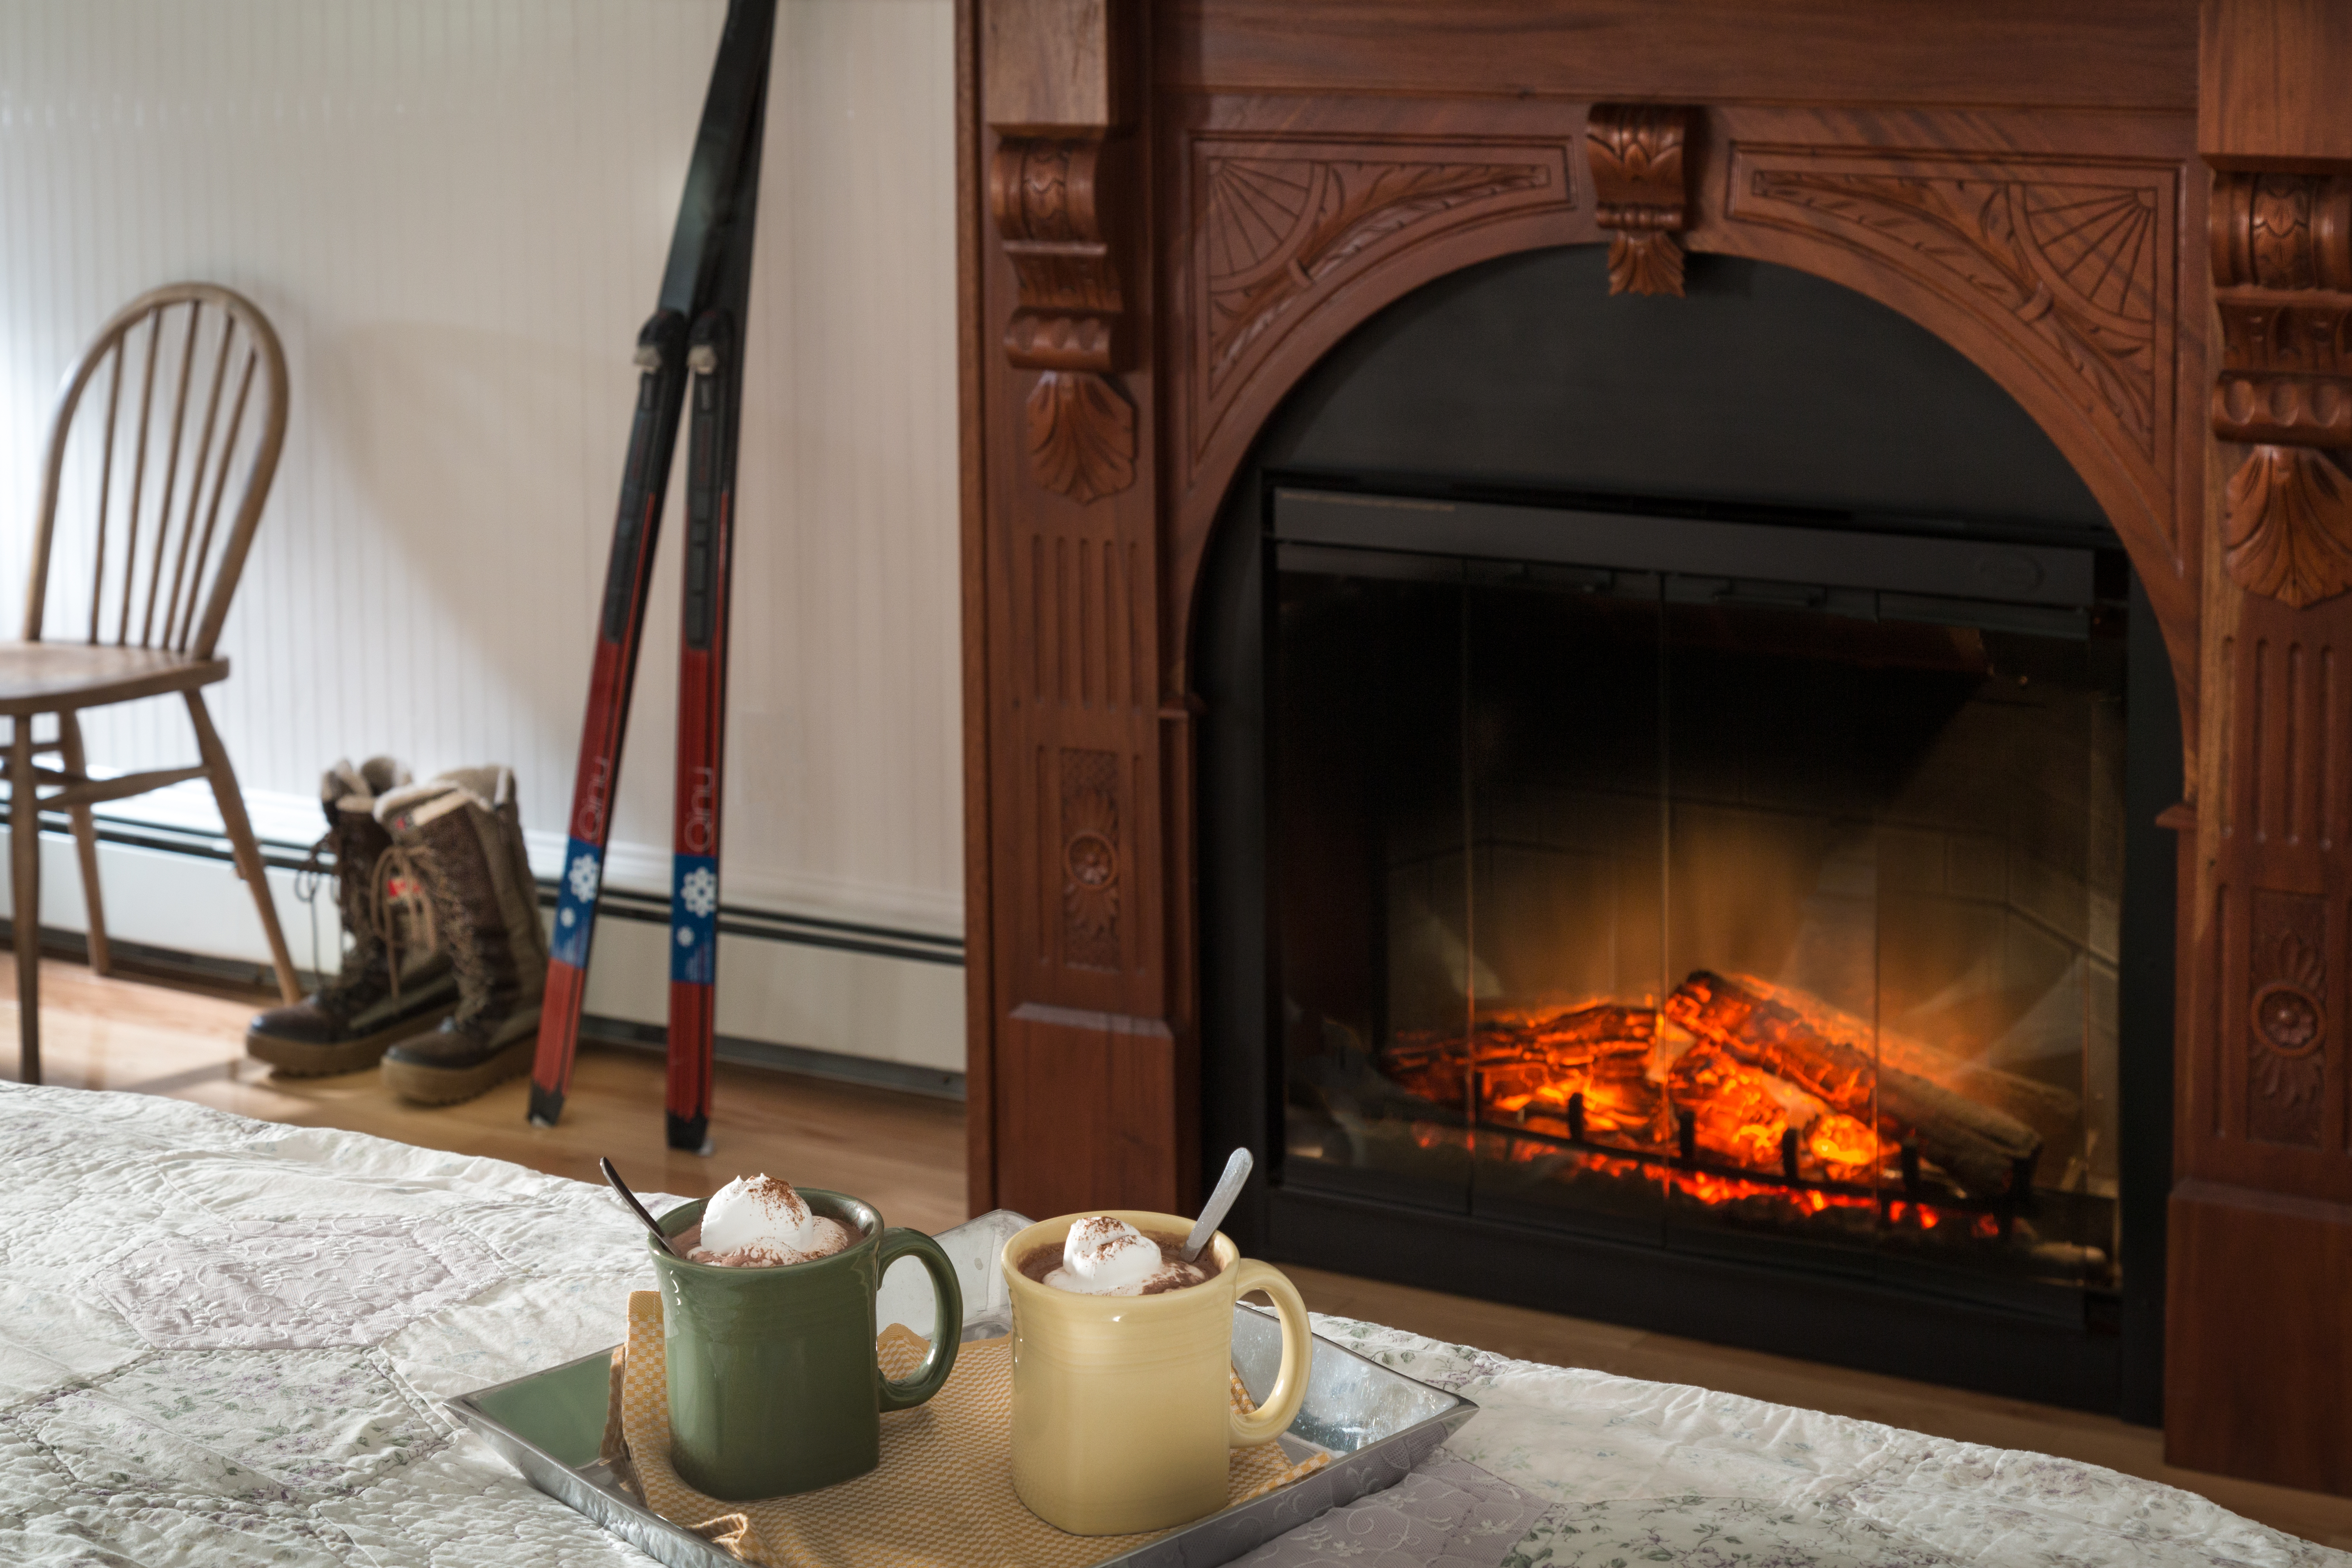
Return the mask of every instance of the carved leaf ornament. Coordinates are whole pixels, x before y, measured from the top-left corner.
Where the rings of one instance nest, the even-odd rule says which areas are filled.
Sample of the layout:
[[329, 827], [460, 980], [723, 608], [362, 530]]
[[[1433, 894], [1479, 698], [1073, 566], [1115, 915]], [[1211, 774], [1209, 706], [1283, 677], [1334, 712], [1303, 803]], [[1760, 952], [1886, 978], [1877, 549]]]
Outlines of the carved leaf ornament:
[[2265, 444], [2257, 446], [2228, 481], [2223, 538], [2225, 564], [2233, 579], [2251, 592], [2270, 595], [2297, 609], [2352, 589], [2352, 478], [2324, 454], [2310, 447]]
[[1041, 374], [1025, 403], [1027, 433], [1033, 472], [1041, 485], [1082, 504], [1122, 491], [1133, 483], [1136, 442], [1134, 409], [1107, 378], [1098, 374], [1049, 371]]
[[1694, 113], [1686, 109], [1651, 105], [1595, 105], [1588, 121], [1587, 142], [1597, 201], [1596, 223], [1612, 233], [1609, 258], [1610, 293], [1680, 296], [1684, 295], [1684, 254], [1676, 235], [1685, 227], [1687, 213], [1686, 145]]

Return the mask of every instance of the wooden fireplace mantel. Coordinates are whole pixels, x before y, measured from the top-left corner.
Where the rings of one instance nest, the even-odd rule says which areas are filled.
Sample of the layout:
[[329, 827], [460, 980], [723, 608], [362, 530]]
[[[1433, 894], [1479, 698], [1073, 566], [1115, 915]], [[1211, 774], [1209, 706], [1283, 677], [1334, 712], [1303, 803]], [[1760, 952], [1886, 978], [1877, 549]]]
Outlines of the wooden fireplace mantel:
[[1258, 430], [1307, 369], [1378, 310], [1447, 272], [1533, 247], [1609, 243], [1612, 288], [1677, 294], [1686, 253], [1749, 257], [1822, 275], [1898, 310], [1952, 344], [2014, 396], [2080, 472], [2141, 571], [2173, 658], [2189, 763], [2181, 785], [2175, 1168], [2167, 1347], [2167, 1451], [2178, 1464], [2352, 1493], [2352, 7], [2322, 0], [961, 0], [958, 64], [971, 1203], [1055, 1214], [1089, 1204], [1180, 1209], [1199, 1186], [1192, 602], [1211, 528]]

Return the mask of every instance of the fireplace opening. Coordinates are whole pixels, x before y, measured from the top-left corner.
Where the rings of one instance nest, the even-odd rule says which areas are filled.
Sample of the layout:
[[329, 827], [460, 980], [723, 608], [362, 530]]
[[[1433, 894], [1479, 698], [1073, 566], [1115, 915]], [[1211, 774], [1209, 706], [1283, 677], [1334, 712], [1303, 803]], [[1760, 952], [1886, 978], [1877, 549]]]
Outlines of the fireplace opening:
[[[2116, 989], [2124, 829], [2126, 565], [2113, 552], [1404, 498], [1280, 488], [1274, 494], [1275, 613], [1269, 700], [1286, 1182], [1601, 1234], [1717, 1246], [1766, 1239], [1971, 1294], [2117, 1285]], [[1765, 576], [1697, 571], [1714, 552]], [[1518, 544], [1553, 560], [1462, 555]]]
[[[1244, 1225], [1269, 1255], [2154, 1419], [2161, 1278], [2168, 1070], [2169, 846], [2152, 826], [2179, 766], [2163, 651], [2126, 556], [2006, 396], [1948, 349], [1866, 300], [1780, 269], [1719, 263], [1685, 301], [1614, 301], [1562, 286], [1594, 258], [1559, 251], [1446, 282], [1377, 320], [1291, 400], [1225, 521], [1204, 626], [1204, 1073], [1209, 1141], [1252, 1142], [1273, 1178]], [[1709, 410], [1681, 437], [1578, 426], [1601, 395]], [[1841, 345], [1826, 367], [1768, 351], [1807, 333]], [[1856, 419], [1827, 432], [1790, 417], [1843, 397]], [[1696, 330], [1708, 354], [1674, 353]]]

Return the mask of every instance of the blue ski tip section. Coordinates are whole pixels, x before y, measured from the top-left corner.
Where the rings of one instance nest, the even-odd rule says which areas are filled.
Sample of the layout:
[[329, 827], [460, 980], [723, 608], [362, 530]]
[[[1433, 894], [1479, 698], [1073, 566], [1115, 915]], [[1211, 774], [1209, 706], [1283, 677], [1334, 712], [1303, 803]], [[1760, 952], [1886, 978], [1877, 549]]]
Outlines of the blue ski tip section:
[[672, 982], [709, 985], [715, 982], [716, 913], [718, 907], [718, 876], [715, 858], [704, 856], [674, 855], [670, 975]]
[[551, 958], [580, 969], [586, 966], [601, 875], [603, 852], [599, 847], [573, 837], [568, 841], [551, 948]]

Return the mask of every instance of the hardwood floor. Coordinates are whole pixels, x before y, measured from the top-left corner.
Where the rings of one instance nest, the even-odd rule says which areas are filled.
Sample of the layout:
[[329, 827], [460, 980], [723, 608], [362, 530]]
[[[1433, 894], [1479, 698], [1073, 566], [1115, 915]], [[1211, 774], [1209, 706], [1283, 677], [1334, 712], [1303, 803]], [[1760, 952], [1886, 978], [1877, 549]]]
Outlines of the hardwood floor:
[[[275, 994], [211, 994], [124, 978], [98, 979], [79, 964], [45, 960], [42, 970], [44, 1078], [49, 1084], [165, 1094], [268, 1121], [342, 1128], [450, 1152], [504, 1159], [562, 1176], [598, 1183], [597, 1157], [609, 1156], [634, 1188], [700, 1197], [737, 1174], [766, 1171], [797, 1183], [854, 1193], [874, 1204], [889, 1222], [933, 1231], [965, 1219], [962, 1107], [951, 1101], [803, 1078], [720, 1062], [714, 1101], [712, 1158], [667, 1149], [663, 1126], [663, 1060], [635, 1047], [583, 1044], [562, 1123], [549, 1130], [527, 1122], [528, 1079], [517, 1079], [467, 1104], [439, 1108], [409, 1106], [383, 1091], [376, 1070], [310, 1079], [280, 1078], [243, 1053], [246, 1022]], [[0, 990], [0, 1058], [14, 1077], [14, 976]]]
[[[636, 1187], [700, 1197], [734, 1174], [763, 1170], [800, 1182], [859, 1194], [893, 1222], [934, 1231], [965, 1218], [962, 1110], [953, 1103], [720, 1063], [709, 1160], [667, 1150], [663, 1136], [661, 1058], [630, 1047], [585, 1046], [562, 1125], [543, 1131], [526, 1122], [527, 1084], [518, 1079], [467, 1105], [426, 1110], [385, 1096], [373, 1072], [309, 1079], [279, 1079], [241, 1052], [245, 1020], [272, 997], [196, 990], [128, 978], [97, 979], [78, 964], [50, 961], [42, 970], [46, 1080], [54, 1084], [166, 1094], [263, 1120], [352, 1130], [451, 1152], [505, 1159], [563, 1176], [596, 1181], [595, 1158], [608, 1153]], [[1310, 1308], [1382, 1322], [1526, 1359], [1707, 1387], [1993, 1446], [2053, 1453], [2196, 1490], [2238, 1512], [2324, 1544], [2352, 1548], [2352, 1500], [2174, 1469], [2163, 1464], [2161, 1434], [2105, 1418], [1290, 1266]], [[0, 977], [0, 1059], [13, 1063], [13, 980]]]

